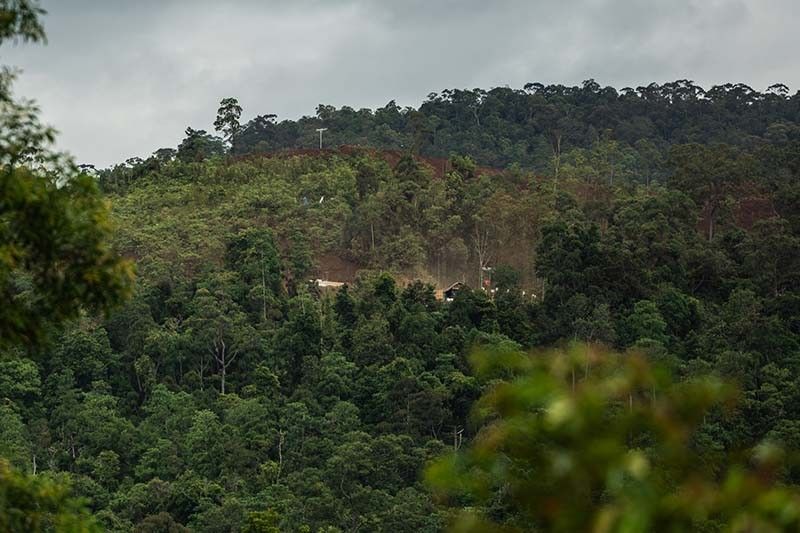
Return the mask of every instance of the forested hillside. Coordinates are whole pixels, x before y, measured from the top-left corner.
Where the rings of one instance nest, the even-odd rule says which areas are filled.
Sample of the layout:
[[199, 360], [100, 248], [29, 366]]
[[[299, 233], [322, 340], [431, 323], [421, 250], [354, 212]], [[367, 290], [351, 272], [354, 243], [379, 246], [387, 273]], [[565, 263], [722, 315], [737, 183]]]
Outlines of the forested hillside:
[[[97, 171], [49, 150], [55, 133], [38, 122], [36, 108], [11, 98], [9, 72], [0, 75], [0, 296], [0, 531], [438, 532], [455, 523], [455, 531], [776, 531], [800, 525], [800, 107], [800, 96], [777, 84], [762, 94], [740, 84], [702, 89], [687, 81], [618, 90], [589, 81], [578, 87], [527, 85], [522, 89], [450, 90], [432, 94], [416, 109], [388, 105], [375, 111], [319, 106], [316, 116], [278, 122], [270, 113], [241, 124], [242, 109], [233, 97], [220, 102], [214, 133], [188, 128], [180, 144]], [[35, 2], [0, 3], [0, 38], [43, 39]]]
[[[678, 382], [709, 375], [740, 384], [742, 397], [734, 410], [713, 411], [700, 422], [691, 442], [698, 461], [712, 469], [727, 454], [754, 447], [766, 438], [800, 450], [800, 224], [797, 143], [785, 138], [738, 144], [674, 144], [643, 158], [657, 173], [634, 166], [623, 172], [565, 157], [558, 175], [520, 164], [505, 172], [482, 172], [468, 156], [452, 157], [444, 173], [409, 154], [396, 161], [372, 149], [245, 157], [229, 153], [224, 140], [194, 136], [178, 147], [98, 173], [97, 178], [112, 205], [115, 248], [137, 264], [135, 297], [104, 320], [87, 313], [38, 349], [9, 351], [2, 361], [0, 454], [23, 472], [63, 472], [89, 504], [103, 528], [115, 531], [440, 531], [451, 512], [435, 502], [421, 478], [425, 465], [450, 450], [466, 447], [482, 427], [468, 416], [474, 402], [496, 383], [497, 375], [476, 374], [468, 359], [476, 346], [500, 354], [569, 342], [602, 343], [621, 352], [635, 351], [672, 372]], [[486, 511], [495, 521], [513, 523], [518, 517], [500, 489]], [[449, 301], [437, 300], [435, 290], [462, 279], [467, 285]], [[724, 138], [728, 130], [702, 118], [703, 140]], [[348, 285], [331, 291], [308, 280], [331, 277], [331, 268]], [[571, 374], [572, 386], [593, 376], [587, 364]], [[796, 482], [796, 470], [789, 468], [781, 479]], [[596, 144], [569, 152], [592, 154]], [[470, 506], [469, 495], [455, 501]]]
[[[101, 170], [55, 150], [56, 131], [41, 122], [36, 104], [12, 91], [16, 70], [0, 65], [0, 533], [750, 532], [800, 531], [800, 93], [776, 83], [761, 93], [741, 83], [702, 88], [687, 80], [630, 88], [603, 87], [591, 79], [578, 86], [532, 84], [432, 93], [418, 107], [399, 107], [394, 100], [378, 110], [319, 105], [314, 116], [281, 121], [260, 101], [256, 113], [224, 97], [212, 132], [188, 127], [184, 139]], [[104, 3], [73, 3], [53, 41], [66, 47], [80, 22], [81, 98], [92, 101], [92, 117], [79, 116], [95, 145], [116, 119], [99, 95], [111, 81], [114, 106], [135, 106], [143, 121], [165, 102], [125, 101], [124, 94], [159, 92], [129, 78], [122, 88], [111, 68], [87, 75], [83, 62], [95, 47], [141, 76], [144, 68], [168, 80], [172, 96], [223, 80], [235, 90], [239, 56], [212, 39], [241, 33], [233, 2], [208, 9], [220, 34], [183, 42], [171, 15], [193, 30], [191, 12], [163, 9], [158, 3], [115, 12], [146, 38], [138, 40], [89, 9]], [[0, 0], [0, 44], [45, 41], [44, 13], [36, 0]], [[304, 12], [284, 29], [268, 5], [270, 26], [282, 44], [316, 27]], [[56, 79], [68, 85], [75, 68], [58, 64]], [[378, 30], [381, 43], [416, 33]], [[288, 59], [305, 68], [318, 54]], [[138, 135], [134, 123], [115, 135]], [[714, 25], [697, 24], [707, 40]]]

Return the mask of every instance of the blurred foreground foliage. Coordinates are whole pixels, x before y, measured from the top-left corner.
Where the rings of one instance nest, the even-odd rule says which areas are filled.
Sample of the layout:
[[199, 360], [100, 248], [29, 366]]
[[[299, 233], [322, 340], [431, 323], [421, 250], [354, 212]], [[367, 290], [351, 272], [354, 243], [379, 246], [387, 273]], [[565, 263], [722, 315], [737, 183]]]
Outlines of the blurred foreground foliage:
[[70, 497], [67, 485], [47, 476], [27, 476], [13, 470], [5, 460], [0, 459], [0, 531], [5, 532], [23, 531], [30, 533], [49, 531], [56, 531], [60, 533], [88, 533], [101, 531], [81, 500]]
[[669, 373], [636, 353], [621, 355], [587, 344], [573, 344], [566, 348], [532, 355], [514, 350], [479, 352], [472, 357], [477, 374], [494, 382], [473, 408], [473, 421], [483, 426], [468, 448], [455, 452], [433, 464], [426, 472], [427, 481], [441, 501], [462, 509], [453, 517], [453, 532], [578, 531], [615, 532], [676, 531], [796, 531], [800, 526], [800, 496], [795, 489], [779, 485], [778, 477], [787, 459], [778, 447], [765, 442], [755, 449], [724, 454], [703, 448], [703, 434], [738, 401], [736, 388], [710, 376], [677, 383], [671, 381]]
[[[33, 352], [49, 327], [77, 317], [84, 311], [106, 311], [130, 295], [133, 277], [133, 266], [112, 250], [108, 203], [103, 198], [93, 178], [82, 172], [68, 156], [52, 151], [56, 131], [40, 122], [38, 108], [32, 101], [14, 99], [11, 88], [15, 73], [10, 68], [0, 66], [0, 381], [6, 394], [11, 390], [25, 395], [38, 380], [35, 369], [8, 357], [6, 351], [23, 349]], [[101, 531], [83, 502], [70, 496], [69, 485], [61, 475], [29, 475], [12, 469], [8, 461], [0, 457], [0, 532], [31, 532], [50, 531], [73, 533]], [[45, 13], [35, 0], [0, 0], [0, 45], [8, 41], [42, 41], [45, 36], [39, 17]], [[17, 414], [11, 401], [0, 393], [0, 452], [27, 455], [21, 442]]]
[[[0, 349], [22, 343], [29, 347], [39, 339], [46, 326], [77, 317], [81, 310], [106, 311], [130, 295], [133, 276], [133, 265], [115, 253], [111, 246], [112, 226], [110, 222], [108, 202], [103, 198], [93, 178], [81, 171], [69, 156], [54, 151], [55, 130], [39, 121], [39, 108], [32, 101], [14, 98], [11, 86], [16, 72], [0, 66], [0, 303]], [[0, 4], [0, 44], [10, 41], [44, 41], [44, 31], [39, 18], [45, 13], [34, 0], [2, 0]]]

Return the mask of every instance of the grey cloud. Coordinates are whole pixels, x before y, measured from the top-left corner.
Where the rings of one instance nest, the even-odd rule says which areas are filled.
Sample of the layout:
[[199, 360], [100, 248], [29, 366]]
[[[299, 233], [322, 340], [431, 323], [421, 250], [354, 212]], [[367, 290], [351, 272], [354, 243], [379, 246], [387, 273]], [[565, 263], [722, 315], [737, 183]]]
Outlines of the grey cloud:
[[24, 69], [16, 92], [39, 100], [46, 120], [61, 130], [60, 144], [83, 161], [107, 165], [133, 155], [146, 155], [161, 146], [175, 146], [186, 126], [210, 129], [219, 98], [237, 95], [245, 108], [246, 118], [269, 111], [287, 119], [313, 113], [317, 103], [373, 108], [395, 98], [401, 105], [417, 105], [429, 92], [451, 87], [520, 86], [529, 81], [574, 84], [588, 78], [619, 87], [688, 78], [704, 85], [741, 81], [760, 89], [779, 81], [796, 88], [800, 83], [800, 71], [794, 52], [800, 43], [796, 28], [800, 19], [800, 4], [794, 0], [675, 0], [671, 2], [636, 0], [496, 0], [492, 2], [472, 0], [293, 0], [220, 2], [208, 0], [138, 1], [49, 0], [42, 3], [50, 13], [45, 21], [49, 37], [49, 46], [28, 45], [1, 49], [2, 61]]

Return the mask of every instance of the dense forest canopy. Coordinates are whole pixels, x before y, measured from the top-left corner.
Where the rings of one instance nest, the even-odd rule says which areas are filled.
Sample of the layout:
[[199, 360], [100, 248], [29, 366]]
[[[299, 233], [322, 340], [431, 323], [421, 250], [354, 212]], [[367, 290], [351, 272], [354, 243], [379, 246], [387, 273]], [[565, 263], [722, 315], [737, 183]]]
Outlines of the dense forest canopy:
[[[522, 89], [452, 90], [431, 94], [417, 110], [391, 104], [373, 111], [319, 106], [316, 116], [281, 122], [265, 114], [241, 125], [242, 108], [235, 98], [223, 98], [214, 124], [218, 135], [189, 127], [181, 144], [98, 171], [51, 152], [52, 131], [38, 123], [37, 109], [14, 102], [4, 77], [0, 99], [3, 133], [0, 160], [0, 530], [158, 532], [317, 532], [554, 531], [780, 531], [800, 523], [800, 169], [800, 96], [777, 84], [761, 94], [740, 83], [703, 90], [686, 80], [617, 91], [589, 80], [579, 87], [527, 85]], [[0, 2], [0, 39], [43, 37], [34, 2]]]
[[501, 87], [485, 90], [450, 89], [431, 94], [418, 108], [401, 108], [393, 101], [375, 110], [319, 105], [314, 116], [278, 121], [274, 114], [259, 115], [228, 134], [234, 154], [248, 154], [291, 148], [310, 148], [316, 146], [318, 128], [327, 128], [324, 137], [329, 146], [360, 145], [391, 149], [403, 149], [430, 156], [469, 155], [482, 165], [504, 168], [514, 164], [540, 171], [554, 171], [560, 164], [576, 167], [586, 165], [599, 174], [604, 170], [597, 162], [617, 168], [620, 174], [645, 179], [658, 178], [659, 157], [675, 143], [727, 144], [750, 150], [764, 145], [800, 140], [800, 93], [791, 94], [787, 86], [778, 83], [761, 92], [742, 84], [725, 84], [705, 89], [686, 79], [618, 90], [587, 79], [581, 86], [546, 85], [530, 82], [520, 89]]

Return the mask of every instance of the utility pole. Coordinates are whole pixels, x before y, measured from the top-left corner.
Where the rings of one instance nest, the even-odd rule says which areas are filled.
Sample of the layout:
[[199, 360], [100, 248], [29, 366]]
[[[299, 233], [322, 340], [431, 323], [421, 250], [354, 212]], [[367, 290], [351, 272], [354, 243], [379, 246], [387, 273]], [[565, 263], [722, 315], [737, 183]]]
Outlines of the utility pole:
[[323, 144], [322, 139], [323, 141], [323, 132], [328, 130], [327, 129], [329, 128], [319, 128], [315, 130], [319, 133], [319, 149], [322, 150]]

